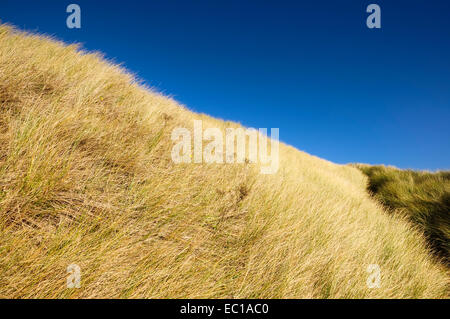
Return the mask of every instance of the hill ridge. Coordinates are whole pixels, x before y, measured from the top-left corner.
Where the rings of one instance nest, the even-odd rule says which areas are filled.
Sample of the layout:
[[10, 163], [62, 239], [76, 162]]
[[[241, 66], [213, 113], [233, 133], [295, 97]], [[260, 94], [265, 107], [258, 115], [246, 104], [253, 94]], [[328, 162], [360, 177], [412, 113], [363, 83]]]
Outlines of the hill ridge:
[[[121, 68], [103, 60], [100, 55], [80, 51], [76, 45], [68, 46], [40, 35], [26, 34], [6, 25], [0, 25], [0, 249], [0, 297], [17, 298], [390, 298], [448, 298], [448, 278], [445, 268], [433, 261], [422, 235], [403, 218], [389, 215], [366, 193], [367, 179], [357, 168], [330, 163], [280, 143], [280, 168], [275, 175], [260, 175], [256, 164], [174, 164], [171, 158], [171, 133], [176, 126], [192, 129], [192, 119], [201, 119], [206, 127], [229, 128], [241, 125], [193, 113], [175, 101], [139, 85], [134, 77]], [[82, 284], [79, 289], [66, 289], [67, 267], [74, 264], [80, 267]], [[368, 266], [377, 264], [381, 271], [381, 288], [368, 288]]]

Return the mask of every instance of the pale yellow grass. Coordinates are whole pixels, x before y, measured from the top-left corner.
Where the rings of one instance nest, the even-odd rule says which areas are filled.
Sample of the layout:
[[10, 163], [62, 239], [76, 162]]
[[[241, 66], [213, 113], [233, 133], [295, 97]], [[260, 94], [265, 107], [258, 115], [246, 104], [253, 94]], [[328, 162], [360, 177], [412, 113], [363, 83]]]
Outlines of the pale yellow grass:
[[[275, 175], [261, 175], [254, 165], [174, 164], [170, 157], [172, 142], [169, 135], [176, 126], [192, 127], [194, 119], [203, 119], [204, 125], [224, 128], [237, 125], [190, 112], [172, 100], [136, 84], [132, 76], [94, 54], [79, 53], [75, 46], [67, 46], [42, 37], [19, 33], [6, 26], [0, 27], [0, 297], [7, 298], [182, 298], [392, 298], [448, 298], [448, 273], [428, 255], [423, 237], [404, 220], [390, 216], [368, 196], [365, 190], [366, 180], [357, 169], [332, 163], [306, 154], [286, 145], [280, 145], [280, 170]], [[71, 263], [79, 264], [82, 272], [81, 289], [66, 289], [66, 268]], [[366, 284], [368, 264], [379, 264], [381, 271], [381, 289], [369, 289]]]

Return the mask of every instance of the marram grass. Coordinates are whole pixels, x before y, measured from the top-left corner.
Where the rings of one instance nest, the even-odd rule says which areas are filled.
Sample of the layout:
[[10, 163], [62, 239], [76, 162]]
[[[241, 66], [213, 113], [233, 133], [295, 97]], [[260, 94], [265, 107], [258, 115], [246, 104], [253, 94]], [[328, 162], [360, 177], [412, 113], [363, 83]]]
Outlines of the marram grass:
[[[366, 193], [367, 178], [356, 168], [338, 165], [309, 155], [284, 144], [280, 145], [280, 169], [275, 175], [261, 175], [253, 164], [174, 164], [170, 157], [172, 144], [170, 133], [176, 126], [192, 128], [193, 119], [202, 119], [204, 126], [224, 128], [238, 125], [191, 112], [174, 101], [139, 85], [131, 75], [97, 55], [80, 52], [76, 46], [67, 46], [47, 38], [22, 33], [3, 25], [0, 32], [0, 298], [353, 298], [447, 298], [449, 278], [445, 268], [431, 258], [424, 236], [404, 218], [389, 214]], [[81, 267], [81, 289], [67, 289], [67, 266], [75, 263]], [[368, 264], [378, 264], [381, 271], [381, 288], [369, 289], [366, 283]]]
[[444, 263], [450, 266], [450, 171], [429, 172], [425, 171], [401, 170], [394, 167], [361, 165], [357, 165], [357, 167], [368, 176], [369, 180], [368, 187], [368, 191], [388, 209], [395, 214], [400, 214], [406, 216], [410, 221], [418, 226], [428, 240], [430, 248], [439, 259]]

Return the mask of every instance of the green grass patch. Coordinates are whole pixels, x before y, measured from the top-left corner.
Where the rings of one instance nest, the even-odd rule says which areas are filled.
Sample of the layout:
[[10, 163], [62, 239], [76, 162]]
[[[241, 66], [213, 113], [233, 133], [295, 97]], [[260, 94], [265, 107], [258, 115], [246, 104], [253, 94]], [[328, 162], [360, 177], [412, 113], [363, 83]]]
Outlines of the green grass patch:
[[450, 171], [442, 171], [434, 173], [421, 171], [407, 170], [401, 170], [393, 167], [361, 165], [356, 166], [369, 178], [368, 189], [371, 194], [393, 213], [404, 214], [423, 231], [430, 245], [430, 247], [436, 255], [443, 259], [444, 263], [450, 265], [449, 253], [450, 233]]

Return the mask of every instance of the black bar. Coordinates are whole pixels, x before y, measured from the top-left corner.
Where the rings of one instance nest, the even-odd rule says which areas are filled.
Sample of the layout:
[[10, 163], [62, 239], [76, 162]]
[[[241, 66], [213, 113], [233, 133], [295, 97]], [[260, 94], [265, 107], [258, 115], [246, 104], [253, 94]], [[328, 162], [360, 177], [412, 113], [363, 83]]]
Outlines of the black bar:
[[285, 300], [261, 299], [222, 299], [216, 300], [206, 299], [182, 300], [178, 299], [150, 300], [105, 300], [0, 300], [0, 306], [3, 312], [8, 307], [17, 314], [24, 309], [28, 311], [50, 309], [55, 310], [61, 307], [67, 314], [85, 316], [92, 308], [105, 309], [114, 313], [126, 309], [127, 311], [132, 309], [134, 314], [142, 313], [144, 318], [256, 318], [311, 318], [319, 315], [358, 315], [358, 317], [377, 316], [384, 318], [392, 309], [387, 310], [386, 308], [393, 308], [400, 313], [406, 310], [411, 311], [419, 308], [423, 311], [425, 306], [429, 306], [436, 310], [437, 306], [443, 307], [449, 305], [448, 300], [297, 300], [289, 299]]

